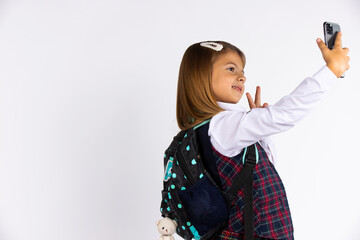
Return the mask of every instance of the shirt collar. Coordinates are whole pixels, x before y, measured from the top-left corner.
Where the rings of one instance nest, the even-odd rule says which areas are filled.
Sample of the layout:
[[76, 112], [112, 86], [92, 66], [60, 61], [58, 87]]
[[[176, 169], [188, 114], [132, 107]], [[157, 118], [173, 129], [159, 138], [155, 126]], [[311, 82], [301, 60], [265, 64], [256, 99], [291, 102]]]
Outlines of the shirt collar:
[[219, 106], [225, 110], [234, 111], [247, 112], [248, 110], [246, 108], [239, 104], [228, 103], [222, 102], [217, 102]]

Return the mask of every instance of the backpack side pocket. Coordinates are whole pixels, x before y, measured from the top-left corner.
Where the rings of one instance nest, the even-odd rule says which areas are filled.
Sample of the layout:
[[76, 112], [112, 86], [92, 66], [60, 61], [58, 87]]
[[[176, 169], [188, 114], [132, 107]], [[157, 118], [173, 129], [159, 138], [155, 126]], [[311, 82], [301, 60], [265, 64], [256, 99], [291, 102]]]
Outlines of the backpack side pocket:
[[205, 234], [218, 226], [228, 220], [229, 213], [227, 204], [222, 193], [205, 174], [192, 186], [182, 191], [178, 191], [178, 195], [181, 201], [184, 206], [185, 211], [191, 222], [197, 230], [201, 236], [205, 235]]

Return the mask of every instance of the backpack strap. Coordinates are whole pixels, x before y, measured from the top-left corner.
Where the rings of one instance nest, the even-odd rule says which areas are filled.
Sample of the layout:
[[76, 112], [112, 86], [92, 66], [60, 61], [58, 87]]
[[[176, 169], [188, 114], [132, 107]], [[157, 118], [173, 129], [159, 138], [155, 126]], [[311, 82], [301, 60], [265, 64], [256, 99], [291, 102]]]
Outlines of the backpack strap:
[[185, 130], [181, 131], [173, 138], [173, 140], [167, 150], [166, 149], [167, 153], [166, 154], [172, 157], [173, 157], [175, 153], [183, 138], [187, 131]]
[[256, 166], [257, 160], [256, 148], [255, 144], [252, 145], [244, 149], [244, 156], [243, 161], [245, 161], [243, 168], [233, 181], [233, 183], [228, 190], [227, 193], [231, 195], [236, 196], [239, 190], [252, 173], [253, 169]]
[[244, 154], [243, 162], [245, 158], [246, 161], [242, 169], [236, 178], [235, 178], [233, 183], [228, 190], [227, 193], [232, 196], [236, 196], [241, 186], [245, 184], [244, 189], [244, 220], [245, 240], [253, 240], [254, 226], [253, 201], [253, 170], [256, 165], [258, 160], [258, 156], [257, 149], [255, 143], [254, 144], [244, 149]]
[[209, 136], [208, 137], [209, 124], [207, 123], [198, 128], [197, 129], [198, 142], [200, 154], [203, 157], [202, 162], [205, 168], [209, 173], [211, 177], [214, 181], [218, 187], [218, 188], [222, 190], [222, 186], [219, 174], [217, 169], [216, 162], [213, 152], [212, 147]]
[[209, 120], [206, 120], [195, 126], [192, 128], [195, 130], [200, 127], [208, 123], [208, 121], [209, 123], [211, 119], [207, 119]]

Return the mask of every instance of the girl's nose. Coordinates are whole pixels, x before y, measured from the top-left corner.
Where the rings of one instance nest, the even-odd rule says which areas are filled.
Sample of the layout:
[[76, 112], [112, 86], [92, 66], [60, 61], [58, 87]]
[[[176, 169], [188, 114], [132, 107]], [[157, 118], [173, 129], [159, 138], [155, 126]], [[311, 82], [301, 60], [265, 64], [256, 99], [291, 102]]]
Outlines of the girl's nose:
[[243, 77], [239, 77], [238, 80], [239, 81], [245, 83], [246, 82], [246, 78], [244, 75]]

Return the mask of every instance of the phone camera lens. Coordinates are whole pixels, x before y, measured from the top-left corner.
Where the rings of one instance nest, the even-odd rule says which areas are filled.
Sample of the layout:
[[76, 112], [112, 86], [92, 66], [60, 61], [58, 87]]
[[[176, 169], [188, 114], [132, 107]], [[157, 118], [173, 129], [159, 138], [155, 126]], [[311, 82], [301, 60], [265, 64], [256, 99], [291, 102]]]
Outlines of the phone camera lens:
[[333, 33], [333, 28], [331, 24], [326, 24], [326, 28], [327, 34], [332, 35]]

